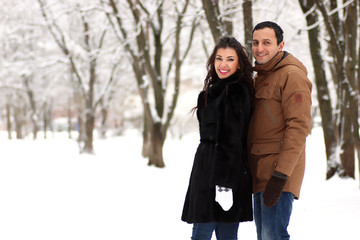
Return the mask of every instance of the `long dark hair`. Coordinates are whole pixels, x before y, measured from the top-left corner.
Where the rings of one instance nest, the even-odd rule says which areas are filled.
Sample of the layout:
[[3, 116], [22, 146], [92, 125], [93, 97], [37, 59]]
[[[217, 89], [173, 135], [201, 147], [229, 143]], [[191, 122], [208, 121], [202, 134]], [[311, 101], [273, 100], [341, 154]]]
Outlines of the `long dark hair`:
[[231, 48], [235, 50], [238, 56], [239, 68], [235, 74], [238, 74], [241, 81], [244, 81], [249, 91], [251, 99], [252, 106], [254, 102], [254, 90], [253, 73], [252, 66], [249, 60], [249, 56], [246, 50], [239, 41], [238, 41], [233, 37], [223, 37], [214, 48], [212, 53], [209, 58], [207, 62], [207, 75], [204, 81], [204, 85], [203, 90], [205, 93], [205, 104], [207, 105], [206, 101], [208, 93], [209, 87], [219, 79], [216, 72], [214, 64], [217, 52], [219, 48]]

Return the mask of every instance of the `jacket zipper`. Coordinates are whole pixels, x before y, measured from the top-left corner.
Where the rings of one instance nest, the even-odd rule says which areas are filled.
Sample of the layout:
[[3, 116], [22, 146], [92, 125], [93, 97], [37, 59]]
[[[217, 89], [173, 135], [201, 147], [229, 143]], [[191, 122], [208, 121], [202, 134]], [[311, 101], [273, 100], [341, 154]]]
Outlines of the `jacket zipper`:
[[265, 98], [264, 101], [263, 100], [266, 109], [271, 118], [274, 123], [276, 123], [276, 121], [269, 108], [267, 104]]

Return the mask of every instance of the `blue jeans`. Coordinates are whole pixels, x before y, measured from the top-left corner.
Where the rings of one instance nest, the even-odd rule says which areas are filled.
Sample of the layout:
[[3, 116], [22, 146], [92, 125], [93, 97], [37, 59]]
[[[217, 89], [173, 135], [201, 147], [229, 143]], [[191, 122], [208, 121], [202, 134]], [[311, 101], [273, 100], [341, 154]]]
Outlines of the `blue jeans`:
[[289, 192], [283, 192], [279, 201], [275, 206], [269, 208], [264, 205], [263, 196], [264, 191], [254, 194], [254, 216], [257, 232], [257, 236], [258, 240], [286, 240], [290, 239], [287, 229], [292, 211], [292, 207], [294, 199], [294, 195]]
[[238, 231], [239, 223], [221, 223], [214, 222], [210, 223], [194, 223], [193, 226], [193, 230], [191, 239], [194, 240], [210, 240], [212, 236], [214, 229], [216, 236], [217, 240], [237, 240], [237, 235]]

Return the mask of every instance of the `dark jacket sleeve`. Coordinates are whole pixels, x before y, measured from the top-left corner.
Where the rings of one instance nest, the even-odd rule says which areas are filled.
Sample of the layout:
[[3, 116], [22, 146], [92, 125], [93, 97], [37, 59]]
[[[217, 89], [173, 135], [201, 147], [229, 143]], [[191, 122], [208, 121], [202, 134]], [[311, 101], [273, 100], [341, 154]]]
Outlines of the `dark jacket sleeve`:
[[215, 156], [212, 169], [212, 185], [218, 185], [226, 187], [234, 188], [241, 183], [242, 174], [251, 174], [243, 172], [248, 171], [248, 167], [246, 149], [246, 142], [248, 126], [251, 114], [251, 108], [249, 92], [245, 86], [241, 83], [237, 83], [229, 86], [218, 106], [218, 121], [216, 141], [215, 152]]
[[197, 110], [196, 112], [198, 121], [200, 122], [201, 120], [201, 115], [199, 111], [198, 110], [204, 106], [204, 102], [205, 92], [203, 91], [201, 91], [198, 96], [197, 103], [197, 107], [196, 105]]

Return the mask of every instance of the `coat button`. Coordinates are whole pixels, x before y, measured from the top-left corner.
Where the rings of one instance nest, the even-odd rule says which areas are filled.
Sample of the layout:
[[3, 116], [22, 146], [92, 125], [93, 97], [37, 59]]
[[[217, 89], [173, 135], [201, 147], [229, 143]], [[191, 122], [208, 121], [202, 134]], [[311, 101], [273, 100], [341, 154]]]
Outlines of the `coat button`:
[[261, 152], [259, 148], [257, 151], [259, 154]]

